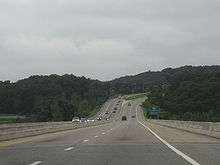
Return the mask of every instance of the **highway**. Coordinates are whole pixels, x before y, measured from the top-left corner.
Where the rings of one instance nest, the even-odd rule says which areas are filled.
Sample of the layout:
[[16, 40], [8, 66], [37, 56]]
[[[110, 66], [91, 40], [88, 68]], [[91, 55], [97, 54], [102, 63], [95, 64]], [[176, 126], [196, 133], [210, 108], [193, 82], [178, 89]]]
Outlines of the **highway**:
[[[105, 106], [100, 113], [105, 115], [105, 111], [109, 111], [111, 113], [117, 107], [116, 113], [111, 115], [110, 116], [110, 123], [102, 125], [54, 133], [14, 140], [13, 142], [0, 142], [0, 164], [4, 165], [60, 165], [141, 165], [219, 165], [220, 163], [220, 139], [213, 138], [208, 136], [190, 133], [188, 132], [149, 123], [144, 120], [143, 114], [139, 105], [143, 100], [142, 98], [134, 100], [130, 101], [131, 105], [130, 107], [128, 102], [120, 102], [120, 105], [117, 105], [119, 100], [115, 99], [108, 102], [108, 105]], [[127, 121], [120, 121], [123, 115], [127, 116]]]

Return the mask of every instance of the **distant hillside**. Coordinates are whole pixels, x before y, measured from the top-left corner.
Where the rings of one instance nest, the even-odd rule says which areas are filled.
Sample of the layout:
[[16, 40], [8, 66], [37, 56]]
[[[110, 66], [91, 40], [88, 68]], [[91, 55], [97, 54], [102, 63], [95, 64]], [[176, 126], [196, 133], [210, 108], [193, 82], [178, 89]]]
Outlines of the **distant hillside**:
[[204, 74], [215, 73], [220, 71], [220, 66], [196, 66], [198, 67], [192, 66], [184, 66], [182, 67], [177, 68], [171, 69], [173, 68], [167, 68], [161, 71], [150, 71], [138, 74], [138, 75], [131, 76], [127, 76], [123, 77], [110, 81], [113, 84], [121, 83], [124, 84], [143, 84], [147, 86], [165, 84], [171, 83], [174, 81], [180, 81], [192, 78], [199, 75]]
[[192, 120], [201, 121], [220, 121], [220, 70], [219, 66], [205, 67], [193, 67], [188, 66], [175, 69], [166, 69], [161, 72], [164, 73], [168, 73], [167, 80], [168, 86], [158, 85], [158, 87], [153, 87], [150, 89], [151, 93], [149, 96], [150, 102], [154, 105], [160, 106], [164, 112], [161, 118], [164, 119]]
[[138, 74], [139, 75], [120, 77], [122, 78], [115, 79], [109, 82], [111, 87], [111, 90], [117, 93], [127, 94], [132, 93], [137, 93], [142, 92], [149, 91], [152, 86], [156, 86], [161, 85], [167, 86], [178, 83], [179, 82], [192, 79], [192, 78], [207, 74], [210, 74], [220, 72], [220, 66], [200, 66], [196, 67], [192, 66], [184, 66], [182, 67], [173, 69], [171, 68], [167, 68], [161, 71], [150, 71]]
[[109, 96], [107, 86], [102, 82], [95, 80], [88, 79], [84, 77], [77, 77], [73, 75], [65, 75], [61, 76], [55, 75], [48, 76], [32, 76], [29, 78], [21, 80], [15, 83], [11, 83], [8, 81], [4, 82], [0, 82], [0, 114], [14, 114], [25, 115], [30, 116], [31, 120], [41, 121], [62, 120], [70, 120], [73, 115], [80, 116], [84, 117], [90, 115], [93, 111], [98, 106], [106, 100]]
[[[198, 93], [201, 95], [206, 95], [209, 89], [211, 92], [212, 90], [219, 91], [219, 85], [220, 85], [218, 77], [220, 72], [220, 66], [198, 66], [200, 67], [187, 66], [178, 68], [173, 69], [171, 68], [167, 68], [161, 71], [153, 72], [146, 72], [132, 76], [127, 76], [106, 82], [102, 82], [97, 80], [93, 80], [83, 77], [77, 77], [73, 75], [65, 75], [61, 76], [57, 75], [43, 76], [32, 76], [14, 83], [8, 81], [0, 82], [0, 114], [16, 114], [29, 116], [32, 120], [40, 121], [65, 120], [70, 120], [73, 115], [82, 116], [84, 117], [93, 114], [95, 109], [108, 98], [115, 95], [120, 94], [140, 93], [148, 91], [152, 91], [153, 94], [156, 89], [166, 93], [167, 103], [169, 102], [169, 105], [175, 104], [176, 98], [186, 100], [186, 97], [180, 97], [182, 90], [188, 91], [187, 97], [188, 101], [195, 102], [191, 97], [194, 97], [194, 93]], [[165, 108], [171, 110], [170, 106], [166, 105], [166, 107], [156, 96], [152, 101]], [[213, 96], [211, 103], [218, 108], [217, 103], [218, 94], [214, 95], [211, 93], [209, 97]], [[207, 90], [189, 90], [193, 88], [187, 83], [192, 82], [197, 86], [201, 86], [201, 88]], [[202, 105], [209, 105], [206, 100], [201, 97], [200, 101]], [[177, 104], [182, 108], [177, 108], [182, 111], [183, 111], [183, 105]], [[192, 111], [192, 107], [188, 106], [188, 111]]]

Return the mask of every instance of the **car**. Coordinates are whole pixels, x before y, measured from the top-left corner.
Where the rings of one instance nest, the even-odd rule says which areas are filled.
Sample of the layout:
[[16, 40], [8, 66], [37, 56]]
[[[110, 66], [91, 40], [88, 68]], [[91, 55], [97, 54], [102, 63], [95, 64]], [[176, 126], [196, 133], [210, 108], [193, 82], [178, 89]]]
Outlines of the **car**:
[[109, 112], [105, 112], [105, 114], [109, 114]]
[[117, 110], [117, 107], [114, 107], [114, 110]]
[[73, 117], [72, 122], [80, 122], [80, 121], [79, 117]]
[[116, 113], [116, 111], [111, 112], [114, 113]]
[[133, 115], [132, 114], [132, 118], [135, 118], [137, 116]]
[[87, 122], [94, 122], [96, 120], [92, 119], [87, 119]]
[[131, 103], [129, 101], [128, 106], [131, 106]]
[[85, 118], [81, 118], [80, 121], [81, 123], [86, 122], [87, 122], [87, 119]]
[[127, 117], [126, 116], [122, 116], [122, 121], [126, 121], [127, 119]]
[[106, 117], [107, 122], [110, 118], [108, 117]]

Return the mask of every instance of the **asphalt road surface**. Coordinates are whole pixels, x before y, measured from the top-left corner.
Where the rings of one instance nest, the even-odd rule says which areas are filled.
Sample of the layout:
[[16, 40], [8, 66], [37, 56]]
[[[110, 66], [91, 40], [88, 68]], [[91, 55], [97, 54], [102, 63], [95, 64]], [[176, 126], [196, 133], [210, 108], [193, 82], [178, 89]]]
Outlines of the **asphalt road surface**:
[[[15, 140], [11, 142], [0, 142], [0, 165], [36, 165], [40, 164], [49, 165], [191, 165], [220, 165], [220, 140], [206, 136], [191, 133], [179, 130], [151, 124], [144, 121], [142, 112], [139, 106], [138, 106], [143, 99], [137, 99], [130, 102], [132, 106], [128, 106], [128, 102], [123, 103], [121, 108], [117, 108], [117, 113], [112, 116], [112, 122], [104, 125], [87, 128], [37, 136]], [[109, 102], [108, 111], [112, 111], [118, 103], [117, 99]], [[127, 116], [127, 121], [120, 121], [123, 115]]]

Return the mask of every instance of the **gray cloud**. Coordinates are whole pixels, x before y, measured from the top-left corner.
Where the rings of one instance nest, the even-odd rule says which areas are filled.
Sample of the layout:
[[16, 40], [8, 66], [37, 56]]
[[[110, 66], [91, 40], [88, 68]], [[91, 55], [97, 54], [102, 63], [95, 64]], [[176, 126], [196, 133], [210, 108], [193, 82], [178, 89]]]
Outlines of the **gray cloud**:
[[35, 74], [50, 74], [55, 73], [59, 74], [72, 73], [78, 75], [82, 75], [103, 80], [108, 80], [126, 74], [133, 74], [141, 72], [147, 69], [157, 70], [170, 66], [174, 67], [187, 64], [198, 65], [203, 65], [220, 64], [220, 49], [219, 45], [220, 41], [220, 24], [218, 20], [220, 16], [220, 2], [216, 0], [209, 1], [205, 0], [187, 0], [183, 1], [175, 0], [107, 0], [21, 0], [13, 1], [0, 0], [0, 80], [10, 79], [15, 80]]

